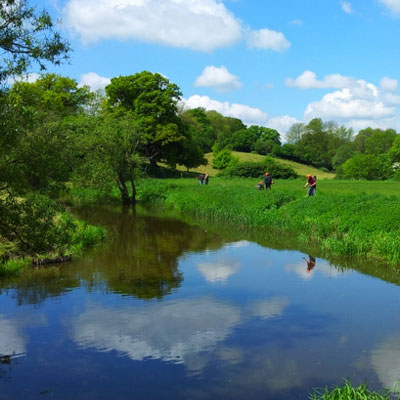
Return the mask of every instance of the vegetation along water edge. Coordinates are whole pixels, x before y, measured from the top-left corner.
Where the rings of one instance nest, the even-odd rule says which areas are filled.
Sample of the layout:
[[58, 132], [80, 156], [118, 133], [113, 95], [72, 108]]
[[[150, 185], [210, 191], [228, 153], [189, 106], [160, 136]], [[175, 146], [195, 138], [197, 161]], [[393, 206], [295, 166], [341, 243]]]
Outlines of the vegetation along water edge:
[[182, 213], [189, 213], [202, 219], [216, 220], [230, 225], [281, 230], [296, 232], [298, 244], [316, 244], [328, 254], [347, 256], [361, 256], [373, 259], [383, 260], [393, 265], [400, 265], [400, 204], [397, 195], [379, 194], [379, 187], [370, 189], [370, 193], [341, 191], [340, 182], [321, 185], [322, 181], [318, 183], [317, 196], [308, 197], [302, 188], [302, 181], [277, 181], [272, 191], [259, 191], [254, 189], [254, 180], [246, 179], [222, 179], [215, 178], [208, 186], [196, 184], [193, 179], [151, 179], [143, 180], [138, 187], [138, 199], [144, 202], [162, 204], [164, 207], [174, 209]]

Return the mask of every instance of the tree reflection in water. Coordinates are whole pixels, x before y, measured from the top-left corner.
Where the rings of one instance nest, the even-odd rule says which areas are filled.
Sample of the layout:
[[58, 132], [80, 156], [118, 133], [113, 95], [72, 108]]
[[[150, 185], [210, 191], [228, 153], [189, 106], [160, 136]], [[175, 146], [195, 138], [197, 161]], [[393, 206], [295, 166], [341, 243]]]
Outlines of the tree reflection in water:
[[180, 286], [183, 276], [178, 267], [178, 261], [186, 252], [203, 250], [213, 248], [220, 248], [224, 243], [222, 238], [214, 234], [205, 232], [202, 228], [188, 225], [175, 219], [161, 218], [147, 215], [142, 209], [138, 211], [133, 208], [125, 208], [109, 207], [95, 210], [81, 209], [79, 214], [90, 222], [105, 225], [110, 234], [108, 242], [98, 250], [78, 262], [83, 273], [88, 287], [91, 288], [99, 284], [99, 279], [105, 283], [108, 290], [145, 299], [161, 298]]
[[48, 267], [38, 270], [28, 270], [20, 276], [0, 279], [0, 293], [5, 292], [16, 299], [18, 304], [40, 304], [48, 298], [60, 296], [74, 288], [83, 286], [89, 291], [100, 289], [137, 297], [143, 299], [159, 299], [180, 287], [183, 277], [178, 268], [179, 258], [184, 256], [186, 252], [220, 248], [225, 242], [219, 235], [208, 232], [201, 228], [170, 218], [163, 218], [151, 216], [143, 209], [109, 206], [107, 207], [87, 207], [76, 210], [76, 214], [89, 223], [105, 226], [108, 231], [108, 237], [104, 243], [86, 252], [71, 263]]

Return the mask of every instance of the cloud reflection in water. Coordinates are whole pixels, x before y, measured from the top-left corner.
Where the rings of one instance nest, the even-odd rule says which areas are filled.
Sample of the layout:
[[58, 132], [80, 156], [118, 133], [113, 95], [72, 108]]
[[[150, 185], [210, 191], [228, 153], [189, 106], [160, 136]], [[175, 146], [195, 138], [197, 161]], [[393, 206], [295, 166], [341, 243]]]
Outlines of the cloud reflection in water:
[[[108, 308], [95, 304], [89, 304], [85, 313], [78, 316], [71, 322], [73, 339], [82, 349], [93, 348], [99, 351], [116, 351], [126, 355], [133, 360], [139, 361], [147, 358], [158, 359], [168, 362], [183, 363], [188, 370], [194, 371], [203, 369], [209, 361], [210, 353], [232, 333], [234, 328], [249, 317], [260, 317], [264, 319], [282, 314], [288, 303], [287, 298], [278, 298], [252, 302], [246, 308], [248, 314], [243, 314], [240, 307], [208, 297], [203, 298], [155, 303], [141, 308], [131, 307], [119, 310]], [[243, 357], [239, 351], [230, 351], [220, 348], [218, 352], [224, 360], [229, 360], [233, 364]]]

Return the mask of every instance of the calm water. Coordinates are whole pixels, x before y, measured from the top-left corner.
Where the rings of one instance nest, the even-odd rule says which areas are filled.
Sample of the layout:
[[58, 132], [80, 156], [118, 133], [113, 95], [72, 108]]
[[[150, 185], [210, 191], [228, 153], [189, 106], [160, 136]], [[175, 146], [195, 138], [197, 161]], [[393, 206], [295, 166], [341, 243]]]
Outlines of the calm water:
[[89, 251], [82, 258], [64, 266], [29, 272], [17, 278], [0, 279], [0, 399], [158, 399], [306, 399], [311, 388], [342, 382], [343, 376], [358, 384], [367, 379], [371, 388], [390, 387], [400, 378], [400, 287], [350, 269], [336, 267], [321, 259], [294, 251], [277, 251], [243, 240], [232, 242], [211, 231], [173, 219], [154, 216], [144, 210], [131, 211], [100, 208], [82, 213], [88, 221], [102, 223], [108, 227], [110, 239], [100, 247]]

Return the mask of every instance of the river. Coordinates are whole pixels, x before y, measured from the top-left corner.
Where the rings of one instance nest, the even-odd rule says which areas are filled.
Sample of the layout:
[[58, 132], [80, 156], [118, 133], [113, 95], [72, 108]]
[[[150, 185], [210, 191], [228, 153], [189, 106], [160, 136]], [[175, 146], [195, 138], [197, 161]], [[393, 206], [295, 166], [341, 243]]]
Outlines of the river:
[[296, 251], [271, 249], [245, 239], [233, 240], [214, 229], [202, 227], [146, 209], [129, 210], [116, 207], [97, 207], [78, 211], [87, 221], [107, 226], [109, 238], [70, 263], [24, 272], [20, 277], [0, 278], [0, 399], [147, 399], [307, 399], [311, 388], [342, 383], [345, 376], [358, 385], [366, 380], [370, 388], [392, 387], [400, 378], [400, 286], [347, 267], [336, 266], [323, 259]]

